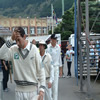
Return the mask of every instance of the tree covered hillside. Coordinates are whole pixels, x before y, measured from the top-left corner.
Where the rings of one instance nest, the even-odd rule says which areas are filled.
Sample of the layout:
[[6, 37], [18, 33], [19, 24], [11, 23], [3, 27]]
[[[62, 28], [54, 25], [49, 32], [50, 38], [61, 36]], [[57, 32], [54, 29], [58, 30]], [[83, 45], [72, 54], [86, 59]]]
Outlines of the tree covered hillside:
[[[50, 16], [51, 14], [51, 3], [53, 3], [55, 11], [58, 17], [61, 17], [62, 11], [62, 4], [61, 6], [62, 0], [0, 0], [0, 14], [1, 16], [12, 17], [20, 17], [18, 16], [24, 17], [28, 17], [26, 16], [31, 17], [35, 17], [33, 16], [39, 17], [43, 17]], [[72, 7], [72, 6], [74, 2], [74, 0], [65, 0], [65, 10], [67, 10]]]

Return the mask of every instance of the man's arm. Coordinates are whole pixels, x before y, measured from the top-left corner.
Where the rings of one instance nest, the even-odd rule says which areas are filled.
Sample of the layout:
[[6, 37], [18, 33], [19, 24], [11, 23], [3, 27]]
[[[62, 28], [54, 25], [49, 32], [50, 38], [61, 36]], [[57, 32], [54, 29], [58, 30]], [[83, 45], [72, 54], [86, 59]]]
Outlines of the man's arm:
[[4, 60], [3, 59], [3, 63], [5, 70], [9, 70], [8, 69], [6, 65]]
[[3, 59], [7, 61], [11, 60], [12, 56], [11, 51], [11, 49], [9, 48], [11, 44], [10, 45], [10, 41], [8, 41], [5, 43], [4, 44], [0, 49], [0, 59]]
[[60, 78], [62, 75], [62, 65], [61, 54], [61, 50], [60, 48], [59, 55], [59, 60], [60, 66], [58, 67], [60, 67], [59, 69], [60, 73], [59, 71]]
[[74, 51], [72, 49], [70, 54], [74, 54]]
[[68, 52], [66, 52], [66, 59], [70, 59], [70, 57]]
[[36, 63], [37, 71], [39, 78], [40, 83], [39, 92], [39, 100], [40, 100], [41, 97], [41, 100], [43, 100], [44, 93], [45, 85], [45, 71], [42, 65], [42, 61], [40, 57], [40, 55], [37, 49], [37, 47], [35, 51], [36, 53], [36, 57], [35, 55], [36, 59]]
[[54, 68], [52, 59], [49, 53], [49, 57], [48, 64], [50, 65], [48, 65], [50, 68], [50, 79], [48, 84], [48, 88], [51, 88], [52, 87], [52, 83], [54, 80]]
[[14, 31], [13, 33], [10, 40], [9, 40], [5, 43], [4, 44], [0, 49], [0, 59], [3, 59], [7, 61], [10, 61], [12, 57], [11, 52], [11, 48], [10, 48], [12, 44], [13, 44], [15, 39], [16, 39], [16, 35]]

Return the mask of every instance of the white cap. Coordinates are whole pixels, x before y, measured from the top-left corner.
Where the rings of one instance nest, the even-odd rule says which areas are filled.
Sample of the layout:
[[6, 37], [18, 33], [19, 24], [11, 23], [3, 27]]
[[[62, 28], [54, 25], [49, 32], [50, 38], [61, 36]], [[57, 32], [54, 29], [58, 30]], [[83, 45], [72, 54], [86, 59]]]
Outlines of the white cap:
[[[47, 46], [47, 45], [45, 41], [44, 40], [40, 40], [39, 43], [39, 44], [43, 44], [45, 47], [46, 50]], [[39, 48], [39, 45], [38, 46]]]

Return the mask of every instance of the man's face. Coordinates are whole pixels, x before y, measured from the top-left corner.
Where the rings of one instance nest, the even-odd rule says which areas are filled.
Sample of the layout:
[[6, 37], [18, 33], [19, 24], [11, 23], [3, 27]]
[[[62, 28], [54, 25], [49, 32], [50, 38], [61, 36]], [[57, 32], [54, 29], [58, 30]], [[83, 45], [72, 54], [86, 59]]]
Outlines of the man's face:
[[67, 42], [67, 45], [69, 45], [69, 42]]
[[71, 46], [68, 46], [68, 50], [72, 49], [71, 48]]
[[36, 41], [34, 40], [33, 39], [32, 44], [36, 44]]
[[43, 44], [39, 44], [39, 48], [40, 52], [44, 51], [45, 49], [44, 45]]
[[15, 32], [16, 36], [16, 40], [15, 38], [16, 44], [17, 44], [19, 48], [24, 48], [24, 37], [21, 37], [20, 34]]
[[58, 43], [57, 42], [57, 40], [55, 39], [51, 39], [51, 43], [54, 44]]

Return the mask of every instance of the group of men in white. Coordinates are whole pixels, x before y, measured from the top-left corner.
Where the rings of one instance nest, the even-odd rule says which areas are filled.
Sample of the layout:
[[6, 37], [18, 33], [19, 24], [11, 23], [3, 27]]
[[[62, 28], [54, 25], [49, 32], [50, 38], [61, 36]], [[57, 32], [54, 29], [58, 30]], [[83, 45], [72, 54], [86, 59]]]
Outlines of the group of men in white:
[[[38, 48], [33, 44], [26, 40], [26, 37], [24, 29], [21, 27], [16, 27], [13, 32], [12, 35], [11, 39], [4, 43], [0, 49], [0, 59], [3, 59], [7, 61], [12, 61], [14, 77], [14, 80], [16, 84], [15, 92], [16, 96], [16, 100], [58, 100], [58, 85], [59, 75], [62, 76], [62, 66], [61, 55], [61, 51], [59, 46], [57, 43], [57, 38], [56, 34], [52, 34], [51, 37], [51, 42], [48, 46], [44, 40], [39, 41]], [[11, 45], [15, 42], [13, 41], [17, 41], [15, 45]], [[38, 49], [39, 47], [39, 51]]]

